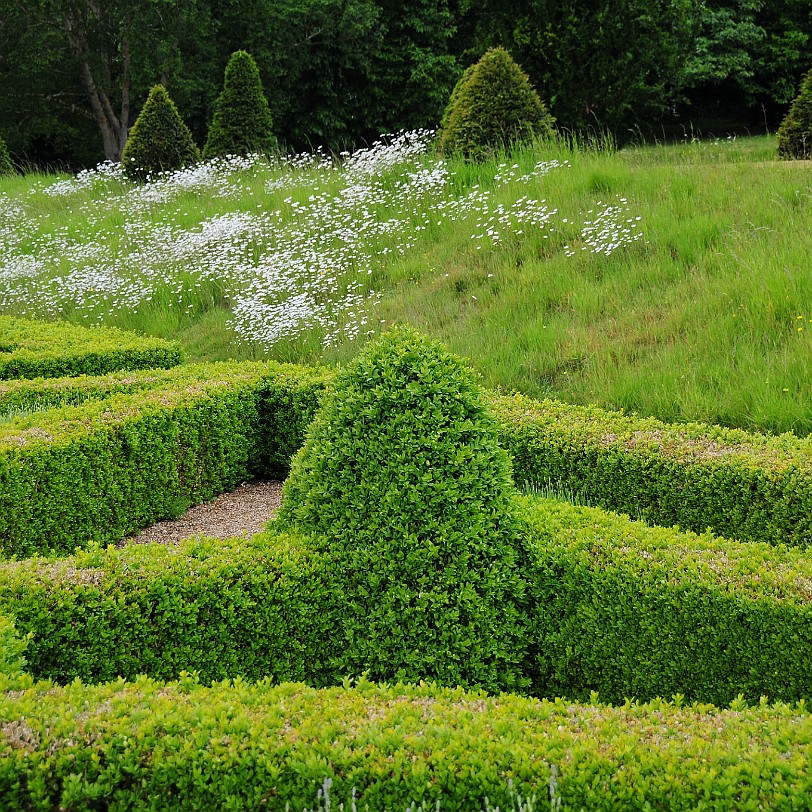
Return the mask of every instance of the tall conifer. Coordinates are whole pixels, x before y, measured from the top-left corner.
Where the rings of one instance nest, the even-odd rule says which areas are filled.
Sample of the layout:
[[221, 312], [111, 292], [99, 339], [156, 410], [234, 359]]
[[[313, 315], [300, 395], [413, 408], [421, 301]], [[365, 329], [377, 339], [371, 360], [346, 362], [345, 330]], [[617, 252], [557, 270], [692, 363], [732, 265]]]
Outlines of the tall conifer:
[[228, 155], [243, 155], [258, 153], [267, 155], [276, 151], [277, 143], [273, 133], [271, 112], [263, 90], [258, 68], [252, 56], [245, 51], [236, 51], [231, 57], [226, 68], [223, 89], [216, 103], [215, 112], [203, 153], [204, 159]]
[[161, 172], [177, 170], [196, 163], [200, 158], [200, 153], [194, 142], [191, 132], [183, 121], [175, 105], [162, 85], [155, 85], [151, 90], [142, 110], [130, 131], [122, 156], [122, 164], [126, 175], [131, 179], [142, 180]]

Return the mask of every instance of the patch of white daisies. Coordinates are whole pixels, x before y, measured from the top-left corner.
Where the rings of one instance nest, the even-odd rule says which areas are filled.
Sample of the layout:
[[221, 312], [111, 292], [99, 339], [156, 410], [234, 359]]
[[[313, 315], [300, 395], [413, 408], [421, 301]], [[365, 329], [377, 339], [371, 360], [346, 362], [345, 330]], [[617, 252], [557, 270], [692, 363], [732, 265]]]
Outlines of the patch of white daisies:
[[[542, 161], [524, 175], [517, 166], [500, 165], [490, 189], [475, 185], [457, 192], [447, 162], [428, 157], [434, 132], [420, 130], [383, 138], [371, 147], [334, 158], [320, 151], [283, 158], [271, 165], [258, 156], [214, 160], [137, 185], [124, 181], [119, 164], [107, 163], [66, 180], [38, 182], [19, 198], [0, 195], [0, 312], [46, 318], [81, 317], [94, 324], [157, 300], [180, 313], [200, 307], [201, 290], [214, 291], [231, 313], [229, 324], [240, 339], [269, 348], [283, 338], [294, 338], [313, 327], [321, 330], [324, 346], [372, 332], [372, 310], [382, 294], [372, 289], [372, 274], [386, 262], [413, 249], [421, 232], [451, 221], [470, 223], [476, 247], [500, 245], [510, 235], [554, 231], [558, 210], [527, 194], [508, 206], [494, 201], [494, 191], [505, 184], [527, 184], [570, 165], [567, 161]], [[625, 199], [618, 198], [595, 209], [581, 227], [579, 249], [606, 255], [643, 237]], [[41, 206], [43, 196], [62, 200], [75, 216], [74, 225], [51, 229], [46, 206]], [[245, 184], [270, 176], [260, 185], [266, 200], [245, 212]], [[231, 210], [200, 219], [207, 206]]]

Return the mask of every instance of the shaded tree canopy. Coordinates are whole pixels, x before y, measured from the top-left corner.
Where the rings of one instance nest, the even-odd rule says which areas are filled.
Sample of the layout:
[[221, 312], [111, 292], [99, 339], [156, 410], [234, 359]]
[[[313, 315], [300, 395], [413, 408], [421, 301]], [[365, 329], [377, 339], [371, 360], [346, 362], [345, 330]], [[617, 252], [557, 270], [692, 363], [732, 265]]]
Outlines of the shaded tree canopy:
[[199, 143], [204, 143], [228, 59], [233, 52], [247, 49], [256, 59], [278, 139], [284, 148], [303, 149], [319, 144], [339, 150], [401, 128], [436, 127], [463, 67], [476, 62], [489, 47], [504, 46], [525, 71], [562, 129], [611, 131], [621, 138], [657, 127], [665, 118], [723, 114], [742, 124], [781, 121], [808, 67], [812, 34], [812, 4], [805, 0], [405, 0], [105, 0], [0, 0], [0, 124], [11, 153], [24, 163], [87, 165], [106, 157], [117, 161], [141, 104], [155, 82], [166, 86]]

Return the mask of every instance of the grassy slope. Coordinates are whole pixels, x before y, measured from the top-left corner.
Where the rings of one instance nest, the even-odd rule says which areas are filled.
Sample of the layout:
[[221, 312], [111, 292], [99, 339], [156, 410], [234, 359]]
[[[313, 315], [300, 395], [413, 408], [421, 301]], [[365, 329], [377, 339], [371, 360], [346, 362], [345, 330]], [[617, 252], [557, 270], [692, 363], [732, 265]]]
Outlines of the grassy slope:
[[[668, 420], [699, 420], [772, 431], [812, 432], [810, 337], [812, 330], [812, 279], [806, 270], [812, 247], [812, 181], [805, 165], [775, 162], [773, 139], [763, 138], [633, 149], [611, 154], [543, 146], [505, 158], [526, 174], [540, 159], [571, 162], [529, 182], [494, 182], [499, 162], [476, 168], [459, 165], [439, 198], [416, 200], [401, 212], [403, 222], [412, 227], [406, 252], [377, 253], [402, 241], [402, 235], [372, 237], [368, 249], [371, 287], [384, 293], [370, 324], [407, 321], [447, 341], [451, 348], [471, 358], [487, 384], [575, 402], [626, 408]], [[196, 287], [194, 256], [169, 273], [149, 303], [102, 315], [103, 322], [182, 340], [190, 360], [262, 356], [266, 351], [257, 345], [235, 343], [227, 324], [231, 302], [225, 283], [209, 278]], [[276, 191], [267, 189], [267, 179], [287, 176], [279, 170], [253, 169], [239, 176], [240, 194], [218, 198], [204, 187], [178, 194], [166, 203], [135, 207], [135, 220], [145, 224], [144, 249], [160, 224], [195, 231], [203, 220], [226, 212], [282, 211], [281, 219], [297, 217], [291, 203], [307, 204], [316, 187], [333, 196], [343, 187], [339, 178], [323, 171], [299, 170], [299, 184]], [[60, 244], [53, 235], [66, 235], [75, 245], [134, 241], [124, 235], [125, 214], [89, 188], [82, 202], [27, 191], [42, 179], [0, 181], [0, 203], [20, 201], [35, 226], [15, 250], [37, 256], [55, 252]], [[618, 195], [629, 200], [624, 217], [637, 218], [645, 239], [619, 248], [611, 256], [582, 250], [581, 226], [602, 203], [616, 202]], [[325, 330], [317, 326], [273, 345], [268, 354], [281, 360], [338, 362], [355, 354], [360, 339], [342, 339], [330, 350], [319, 347]], [[514, 210], [496, 245], [486, 234], [487, 215], [434, 219], [438, 203], [469, 194], [476, 184], [489, 194], [490, 214], [501, 204]], [[545, 226], [518, 223], [525, 199], [546, 200], [550, 215]], [[250, 265], [273, 241], [240, 243], [235, 262]], [[87, 323], [86, 312], [59, 306], [51, 314]], [[19, 313], [19, 306], [0, 303], [0, 310]], [[379, 222], [391, 213], [371, 206]], [[64, 260], [61, 272], [80, 260]], [[384, 172], [382, 185], [397, 181]]]

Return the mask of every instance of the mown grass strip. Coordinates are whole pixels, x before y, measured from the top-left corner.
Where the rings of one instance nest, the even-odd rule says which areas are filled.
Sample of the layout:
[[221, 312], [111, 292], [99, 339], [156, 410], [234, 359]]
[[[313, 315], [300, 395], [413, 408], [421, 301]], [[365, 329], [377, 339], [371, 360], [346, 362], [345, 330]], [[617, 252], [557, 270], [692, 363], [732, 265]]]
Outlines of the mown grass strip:
[[177, 343], [151, 337], [145, 337], [111, 327], [86, 328], [65, 322], [56, 323], [0, 316], [0, 379], [51, 377], [82, 375], [100, 375], [117, 370], [127, 369], [170, 368], [180, 363], [181, 353]]
[[792, 810], [805, 808], [812, 793], [812, 718], [806, 708], [781, 705], [722, 710], [709, 706], [682, 707], [663, 701], [617, 707], [531, 700], [509, 695], [494, 697], [425, 685], [377, 686], [362, 680], [355, 686], [318, 690], [298, 684], [227, 682], [204, 688], [188, 677], [167, 685], [147, 678], [92, 687], [77, 682], [60, 689], [46, 683], [0, 694], [0, 807], [31, 810], [120, 808], [161, 810], [317, 808], [317, 792], [328, 782], [332, 804], [350, 804], [354, 792], [358, 809], [374, 812], [424, 808], [463, 812], [485, 808], [485, 798], [502, 809], [512, 809], [509, 784], [524, 797], [537, 796], [536, 808], [610, 810], [624, 808], [736, 810], [751, 809]]

